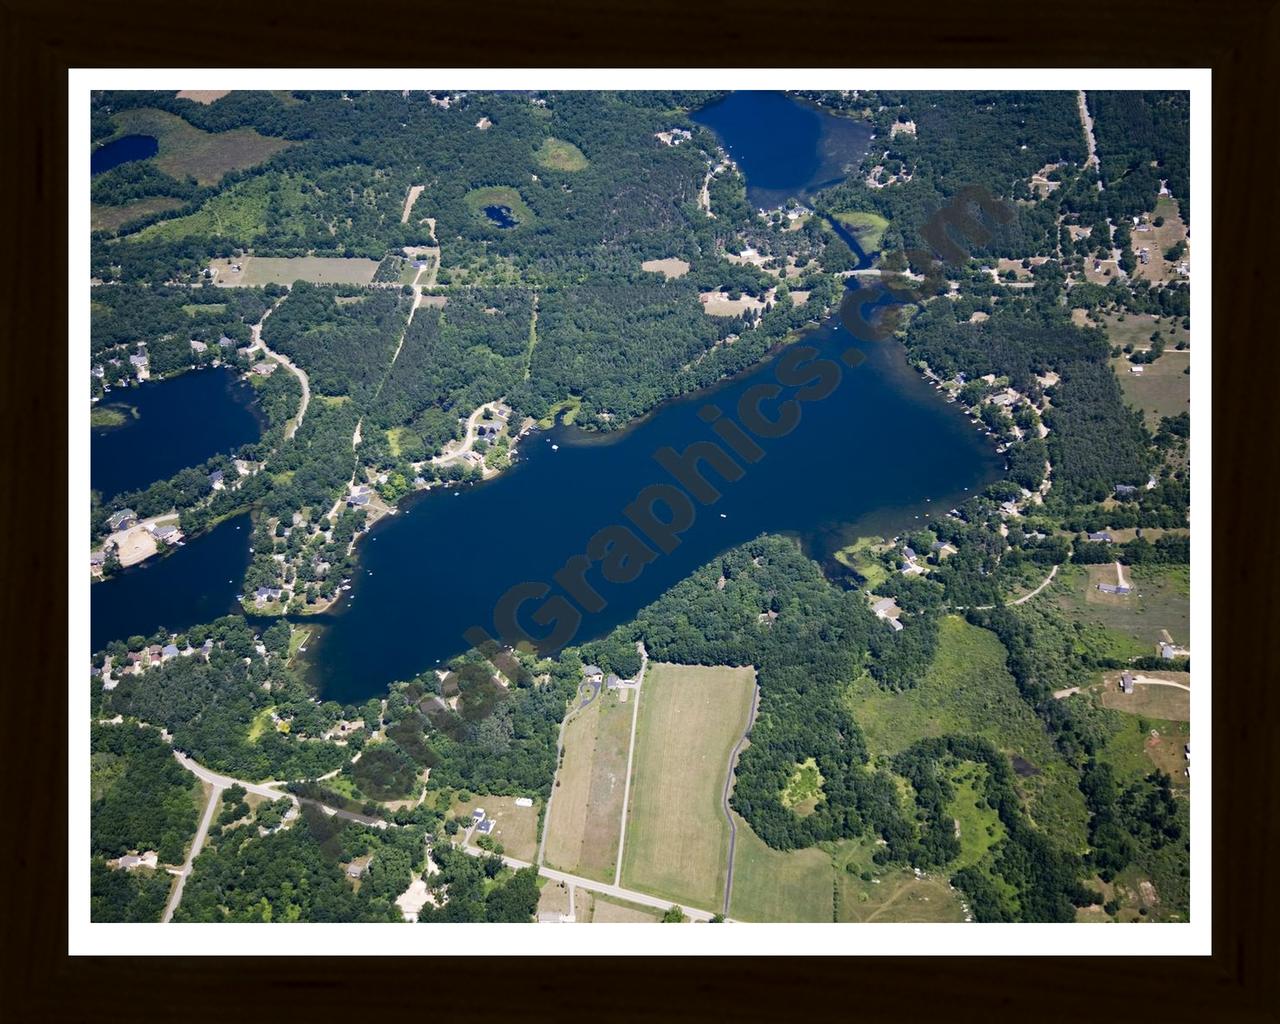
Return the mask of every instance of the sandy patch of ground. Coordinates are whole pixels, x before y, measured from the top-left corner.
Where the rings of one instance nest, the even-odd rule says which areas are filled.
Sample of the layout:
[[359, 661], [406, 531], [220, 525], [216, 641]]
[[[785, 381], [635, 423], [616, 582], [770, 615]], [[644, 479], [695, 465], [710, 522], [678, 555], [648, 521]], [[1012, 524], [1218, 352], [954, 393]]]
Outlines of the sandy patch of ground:
[[188, 99], [201, 104], [208, 105], [229, 94], [231, 90], [181, 90], [176, 93], [176, 97]]
[[438, 308], [443, 308], [447, 305], [448, 297], [444, 295], [421, 295], [419, 302], [419, 306]]
[[766, 304], [774, 301], [777, 289], [770, 289], [763, 300], [743, 293], [737, 300], [729, 299], [728, 293], [717, 291], [701, 292], [699, 298], [707, 315], [727, 317], [737, 316], [747, 310], [762, 310]]
[[665, 259], [653, 259], [642, 262], [641, 269], [648, 272], [655, 272], [663, 274], [668, 280], [681, 277], [690, 270], [690, 263], [677, 258], [667, 258]]
[[809, 299], [811, 292], [807, 290], [792, 290], [790, 293], [791, 299], [796, 306], [804, 305]]
[[971, 315], [968, 322], [971, 323], [978, 323], [989, 319], [989, 314], [982, 311], [974, 311]]
[[411, 185], [408, 191], [402, 214], [401, 223], [407, 223], [411, 211], [414, 204], [425, 189], [425, 185]]

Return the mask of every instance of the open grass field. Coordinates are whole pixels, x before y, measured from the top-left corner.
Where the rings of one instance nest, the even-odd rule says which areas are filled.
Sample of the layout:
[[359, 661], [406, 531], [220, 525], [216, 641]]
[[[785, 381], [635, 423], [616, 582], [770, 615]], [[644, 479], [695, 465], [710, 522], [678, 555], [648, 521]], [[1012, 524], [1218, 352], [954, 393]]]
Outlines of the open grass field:
[[1005, 663], [1005, 650], [993, 633], [971, 625], [956, 615], [943, 619], [934, 662], [918, 686], [898, 693], [885, 692], [867, 674], [854, 681], [845, 693], [848, 706], [865, 735], [869, 751], [875, 758], [899, 752], [922, 738], [952, 734], [983, 737], [1007, 755], [1020, 757], [1032, 767], [1031, 774], [1018, 778], [1018, 786], [1031, 818], [1068, 848], [1084, 848], [1086, 813], [1075, 775], [1056, 752], [1036, 714], [1021, 697]]
[[1170, 776], [1172, 788], [1186, 792], [1189, 787], [1189, 780], [1184, 771], [1187, 762], [1184, 756], [1184, 746], [1190, 741], [1190, 723], [1183, 721], [1169, 721], [1138, 715], [1124, 717], [1121, 729], [1110, 737], [1099, 756], [1113, 764], [1119, 777], [1126, 780], [1142, 778], [1157, 768]]
[[835, 553], [836, 560], [854, 571], [865, 580], [865, 589], [872, 590], [888, 578], [888, 571], [879, 560], [879, 555], [889, 549], [890, 545], [885, 544], [881, 537], [861, 537], [853, 544], [843, 548]]
[[152, 135], [158, 141], [158, 153], [152, 160], [158, 169], [180, 180], [191, 177], [202, 185], [216, 184], [228, 172], [256, 166], [292, 144], [286, 140], [267, 137], [250, 128], [238, 128], [226, 132], [210, 133], [197, 128], [178, 116], [151, 107], [119, 111], [112, 118], [121, 135], [136, 134]]
[[91, 208], [91, 231], [116, 231], [129, 223], [149, 217], [155, 214], [178, 209], [185, 205], [184, 201], [173, 197], [148, 197], [118, 206], [108, 206], [94, 203]]
[[878, 249], [885, 230], [888, 226], [889, 221], [877, 214], [869, 212], [843, 212], [834, 214], [836, 220], [853, 234], [863, 249], [868, 252]]
[[965, 762], [946, 771], [946, 776], [954, 788], [954, 794], [946, 808], [956, 822], [961, 846], [961, 853], [954, 866], [955, 871], [976, 864], [987, 854], [989, 849], [1003, 839], [1007, 830], [999, 818], [998, 811], [986, 804], [985, 788], [989, 770], [985, 765]]
[[814, 758], [810, 756], [797, 766], [781, 795], [782, 804], [801, 817], [811, 814], [824, 797], [822, 788], [824, 779]]
[[1169, 347], [1152, 363], [1145, 365], [1141, 375], [1132, 374], [1130, 367], [1134, 365], [1123, 356], [1111, 360], [1127, 403], [1141, 410], [1148, 428], [1154, 430], [1163, 416], [1173, 416], [1190, 410], [1190, 375], [1185, 372], [1191, 364], [1190, 349], [1180, 351]]
[[176, 98], [185, 98], [201, 104], [208, 105], [229, 94], [231, 90], [181, 90], [176, 93]]
[[510, 211], [510, 215], [517, 223], [517, 227], [532, 223], [535, 219], [533, 213], [525, 203], [521, 195], [515, 188], [507, 186], [490, 186], [471, 190], [463, 197], [463, 201], [474, 216], [489, 226], [495, 226], [485, 213], [484, 208], [492, 206], [506, 207]]
[[773, 850], [751, 830], [750, 826], [734, 812], [738, 830], [735, 854], [734, 880], [729, 916], [747, 921], [782, 922], [829, 922], [833, 920], [833, 891], [834, 871], [830, 855], [819, 847], [784, 852]]
[[536, 161], [543, 169], [570, 172], [584, 170], [589, 164], [587, 158], [573, 143], [553, 137], [546, 139], [533, 155]]
[[1163, 630], [1167, 630], [1177, 643], [1188, 644], [1190, 631], [1189, 570], [1187, 566], [1138, 566], [1125, 568], [1134, 590], [1130, 595], [1103, 594], [1096, 589], [1097, 581], [1115, 582], [1114, 566], [1109, 563], [1099, 566], [1062, 566], [1048, 592], [1063, 612], [1075, 623], [1105, 630], [1116, 657], [1154, 655]]
[[[496, 825], [490, 837], [502, 845], [506, 854], [511, 857], [530, 862], [535, 861], [537, 849], [537, 824], [541, 801], [535, 800], [532, 807], [517, 807], [514, 796], [477, 795], [466, 801], [454, 801], [451, 809], [452, 813], [469, 815], [478, 807], [484, 809], [488, 817], [495, 819]], [[472, 836], [473, 845], [479, 836]]]
[[615, 877], [633, 704], [620, 702], [617, 696], [606, 691], [571, 719], [565, 729], [564, 759], [556, 777], [556, 787], [549, 817], [545, 855], [549, 866], [611, 883]]
[[[1112, 672], [1105, 674], [1101, 695], [1102, 704], [1106, 707], [1145, 717], [1170, 721], [1190, 722], [1190, 691], [1180, 687], [1190, 685], [1190, 672], [1158, 672], [1142, 670], [1135, 673], [1135, 684], [1133, 694], [1123, 694], [1117, 683], [1120, 673]], [[1176, 686], [1154, 685], [1152, 681], [1174, 682], [1182, 685]]]
[[[291, 285], [299, 280], [320, 284], [369, 284], [380, 262], [375, 259], [307, 257], [277, 258], [247, 256], [235, 261], [224, 259], [213, 260], [211, 265], [217, 269], [217, 285], [223, 287], [254, 287], [271, 283]], [[242, 267], [238, 273], [230, 269], [233, 262]]]
[[650, 663], [640, 695], [639, 718], [622, 878], [623, 885], [697, 906], [715, 908], [721, 905], [727, 865], [729, 830], [720, 805], [731, 751], [741, 737], [754, 694], [754, 671], [750, 668], [708, 667]]
[[909, 868], [896, 868], [885, 871], [872, 863], [871, 859], [877, 846], [870, 839], [831, 844], [830, 857], [833, 866], [836, 902], [834, 920], [850, 923], [916, 923], [961, 922], [966, 917], [959, 893], [951, 890], [946, 872], [918, 877]]

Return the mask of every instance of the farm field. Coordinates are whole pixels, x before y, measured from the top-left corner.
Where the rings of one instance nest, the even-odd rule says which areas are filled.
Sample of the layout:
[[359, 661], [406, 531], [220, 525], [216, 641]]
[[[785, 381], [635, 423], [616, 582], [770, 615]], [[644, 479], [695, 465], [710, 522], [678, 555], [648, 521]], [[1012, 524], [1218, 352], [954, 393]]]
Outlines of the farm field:
[[1036, 714], [1021, 697], [1005, 663], [1005, 651], [995, 635], [952, 615], [942, 620], [935, 660], [922, 681], [914, 688], [893, 694], [880, 688], [868, 675], [853, 681], [846, 694], [849, 708], [864, 733], [869, 751], [874, 759], [899, 752], [922, 738], [952, 734], [981, 736], [1010, 757], [1019, 757], [1028, 764], [1017, 783], [1033, 820], [1069, 848], [1084, 848], [1086, 812], [1075, 774], [1055, 750]]
[[701, 907], [718, 908], [721, 904], [727, 868], [729, 830], [720, 805], [731, 752], [742, 734], [754, 694], [754, 671], [750, 668], [707, 667], [650, 663], [640, 695], [639, 717], [622, 877], [622, 885]]
[[614, 898], [600, 893], [592, 893], [579, 889], [576, 896], [576, 902], [578, 906], [577, 919], [584, 922], [597, 923], [654, 923], [660, 920], [662, 914], [656, 909]]
[[201, 185], [217, 184], [227, 172], [256, 166], [292, 144], [286, 140], [267, 137], [250, 128], [239, 128], [217, 133], [205, 132], [176, 115], [153, 108], [139, 108], [120, 111], [112, 116], [120, 135], [139, 134], [150, 135], [158, 139], [158, 154], [151, 160], [158, 169], [180, 180], [191, 176]]
[[[532, 807], [517, 807], [513, 796], [477, 795], [466, 801], [455, 801], [451, 809], [455, 814], [470, 815], [475, 808], [483, 808], [487, 816], [496, 820], [496, 826], [490, 837], [503, 846], [505, 854], [516, 859], [532, 862], [536, 859], [537, 845], [537, 823], [540, 810], [540, 801], [535, 800]], [[479, 836], [472, 836], [473, 845]]]
[[1061, 611], [1078, 624], [1105, 629], [1116, 657], [1154, 655], [1163, 630], [1168, 630], [1176, 643], [1188, 644], [1190, 626], [1189, 571], [1186, 566], [1143, 566], [1125, 567], [1134, 591], [1127, 595], [1104, 594], [1096, 589], [1097, 582], [1115, 582], [1114, 566], [1108, 563], [1100, 566], [1062, 566], [1049, 591]]
[[545, 854], [549, 866], [611, 883], [615, 875], [633, 704], [620, 702], [617, 696], [606, 691], [571, 719], [565, 730], [564, 759], [557, 773], [555, 796], [551, 805]]
[[[223, 287], [254, 287], [271, 283], [291, 285], [296, 281], [303, 280], [318, 284], [370, 284], [379, 264], [379, 260], [356, 258], [294, 257], [288, 258], [276, 258], [248, 256], [236, 261], [221, 259], [212, 261], [211, 265], [217, 269], [217, 285]], [[238, 273], [230, 269], [233, 261], [243, 268]]]

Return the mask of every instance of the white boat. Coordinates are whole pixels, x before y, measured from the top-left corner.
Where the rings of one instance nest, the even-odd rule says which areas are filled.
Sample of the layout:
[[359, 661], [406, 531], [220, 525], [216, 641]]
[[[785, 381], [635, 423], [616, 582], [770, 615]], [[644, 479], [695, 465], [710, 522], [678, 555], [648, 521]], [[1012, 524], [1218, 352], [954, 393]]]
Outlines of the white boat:
[[721, 513], [720, 518], [724, 519], [728, 517], [725, 513]]
[[559, 446], [553, 443], [551, 447], [553, 451], [557, 451], [559, 450]]

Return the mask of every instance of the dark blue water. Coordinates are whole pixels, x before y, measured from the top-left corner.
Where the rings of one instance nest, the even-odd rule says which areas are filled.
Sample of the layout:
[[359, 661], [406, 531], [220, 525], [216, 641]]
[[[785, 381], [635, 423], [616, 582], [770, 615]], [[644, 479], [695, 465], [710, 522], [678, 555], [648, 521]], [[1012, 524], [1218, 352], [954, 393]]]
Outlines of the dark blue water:
[[518, 222], [512, 215], [510, 207], [499, 205], [491, 205], [483, 208], [483, 211], [490, 220], [501, 228], [508, 229], [516, 226]]
[[[568, 556], [583, 552], [596, 530], [625, 521], [623, 510], [645, 485], [672, 480], [652, 455], [666, 445], [681, 451], [694, 441], [716, 438], [698, 412], [711, 403], [732, 415], [744, 390], [775, 378], [775, 360], [746, 375], [695, 397], [669, 403], [632, 431], [603, 440], [568, 427], [527, 438], [519, 465], [493, 481], [464, 489], [429, 492], [377, 526], [362, 542], [362, 566], [350, 597], [313, 648], [315, 676], [326, 697], [345, 702], [360, 700], [468, 648], [463, 632], [477, 624], [495, 635], [494, 606], [510, 586], [528, 581], [550, 583]], [[832, 396], [805, 405], [799, 427], [783, 438], [760, 442], [768, 453], [732, 484], [708, 473], [724, 497], [702, 508], [673, 553], [660, 556], [632, 583], [607, 585], [596, 567], [586, 577], [607, 601], [605, 610], [586, 615], [574, 641], [589, 640], [634, 617], [639, 609], [721, 551], [767, 532], [795, 533], [819, 557], [851, 541], [860, 529], [901, 527], [951, 506], [998, 475], [1000, 463], [978, 432], [905, 364], [898, 346], [861, 346], [868, 362], [846, 372]], [[834, 360], [854, 342], [833, 320], [808, 343]], [[539, 640], [547, 631], [529, 620], [542, 601], [526, 606], [525, 628]]]
[[123, 164], [153, 157], [158, 151], [158, 141], [152, 136], [136, 134], [121, 137], [94, 150], [91, 155], [91, 174], [96, 175]]
[[91, 646], [96, 652], [109, 642], [136, 634], [147, 636], [162, 626], [176, 632], [209, 621], [238, 609], [234, 599], [250, 560], [249, 546], [253, 527], [246, 513], [221, 524], [208, 533], [163, 557], [155, 557], [91, 587]]
[[[120, 492], [135, 490], [170, 477], [181, 469], [199, 464], [215, 454], [231, 452], [261, 437], [261, 426], [253, 405], [253, 389], [228, 368], [222, 367], [185, 373], [169, 380], [149, 382], [129, 388], [114, 389], [103, 397], [101, 405], [124, 408], [127, 422], [120, 427], [93, 429], [91, 441], [91, 485], [106, 501]], [[124, 406], [138, 410], [136, 419]]]
[[757, 207], [772, 209], [792, 197], [803, 199], [813, 191], [841, 180], [864, 157], [873, 129], [866, 123], [830, 114], [776, 92], [736, 92], [696, 113], [693, 119], [715, 131], [748, 180], [748, 197]]

